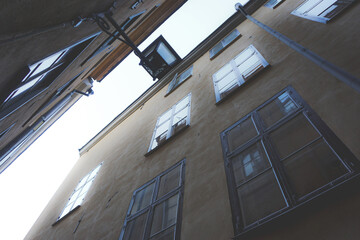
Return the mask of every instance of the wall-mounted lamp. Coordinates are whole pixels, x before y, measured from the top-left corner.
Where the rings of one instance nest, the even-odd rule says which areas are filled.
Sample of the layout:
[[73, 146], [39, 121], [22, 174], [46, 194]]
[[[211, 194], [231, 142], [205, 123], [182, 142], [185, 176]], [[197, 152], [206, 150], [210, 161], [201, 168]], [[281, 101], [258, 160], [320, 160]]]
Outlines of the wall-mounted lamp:
[[[102, 30], [109, 35], [123, 42], [132, 48], [134, 52], [141, 60], [139, 64], [144, 67], [147, 72], [153, 77], [153, 80], [162, 78], [174, 66], [181, 61], [180, 57], [164, 38], [163, 35], [159, 37], [152, 43], [142, 52], [136, 46], [112, 17], [110, 13], [103, 14], [109, 23], [99, 14], [92, 17], [97, 23]], [[109, 31], [111, 28], [109, 24], [110, 23], [115, 29], [119, 32], [120, 36], [115, 35]]]

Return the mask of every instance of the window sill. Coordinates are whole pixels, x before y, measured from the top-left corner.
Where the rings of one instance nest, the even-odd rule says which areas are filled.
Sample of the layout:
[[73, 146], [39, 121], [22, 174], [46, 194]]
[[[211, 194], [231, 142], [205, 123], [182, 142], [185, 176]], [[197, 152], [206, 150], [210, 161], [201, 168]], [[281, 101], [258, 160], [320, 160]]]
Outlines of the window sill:
[[61, 222], [65, 219], [70, 215], [75, 212], [80, 208], [80, 205], [77, 206], [61, 218], [59, 219], [50, 226], [54, 227], [55, 226]]
[[284, 228], [296, 223], [299, 219], [308, 217], [315, 212], [320, 209], [336, 204], [343, 199], [350, 197], [357, 191], [359, 194], [360, 190], [360, 173], [356, 172], [355, 173], [339, 183], [319, 194], [301, 203], [296, 207], [284, 209], [279, 211], [277, 215], [268, 218], [257, 225], [249, 227], [236, 235], [235, 235], [233, 239], [242, 239], [248, 237], [257, 237], [268, 234], [272, 231], [277, 231], [277, 229]]
[[158, 149], [165, 145], [169, 142], [173, 140], [175, 137], [179, 135], [183, 132], [188, 128], [189, 128], [190, 125], [187, 125], [185, 126], [179, 130], [174, 134], [171, 136], [165, 141], [153, 149], [144, 154], [145, 157], [148, 157], [149, 156]]

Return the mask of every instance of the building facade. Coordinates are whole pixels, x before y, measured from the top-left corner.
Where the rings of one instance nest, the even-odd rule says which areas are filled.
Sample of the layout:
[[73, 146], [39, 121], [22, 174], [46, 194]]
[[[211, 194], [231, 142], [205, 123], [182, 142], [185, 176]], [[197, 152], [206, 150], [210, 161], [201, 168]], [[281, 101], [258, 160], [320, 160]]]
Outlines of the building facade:
[[[239, 13], [235, 13], [167, 74], [144, 93], [81, 149], [79, 160], [29, 232], [25, 239], [268, 239], [357, 239], [360, 234], [358, 216], [360, 195], [359, 188], [360, 128], [358, 124], [360, 104], [359, 93], [320, 68], [249, 21]], [[251, 15], [355, 76], [360, 76], [358, 54], [360, 35], [354, 26], [359, 20], [360, 4], [350, 1], [321, 1], [288, 0], [284, 1], [250, 1], [245, 7]]]

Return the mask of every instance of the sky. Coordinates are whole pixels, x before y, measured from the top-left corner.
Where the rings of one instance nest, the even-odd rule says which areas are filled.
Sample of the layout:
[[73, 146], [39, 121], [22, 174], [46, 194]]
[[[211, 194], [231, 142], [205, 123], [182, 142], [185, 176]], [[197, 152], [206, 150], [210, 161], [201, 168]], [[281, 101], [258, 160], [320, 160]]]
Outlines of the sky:
[[[95, 93], [89, 97], [83, 97], [56, 122], [0, 175], [0, 187], [1, 191], [0, 204], [0, 240], [16, 240], [23, 239], [69, 172], [79, 158], [78, 150], [120, 113], [148, 88], [154, 83], [151, 77], [139, 64], [139, 59], [133, 54], [131, 54], [100, 83], [95, 82], [93, 89]], [[237, 2], [244, 4], [248, 0], [189, 0], [151, 35], [138, 49], [143, 50], [161, 34], [182, 58], [185, 56], [229, 17], [236, 12], [234, 6]], [[63, 210], [59, 208], [59, 214]]]

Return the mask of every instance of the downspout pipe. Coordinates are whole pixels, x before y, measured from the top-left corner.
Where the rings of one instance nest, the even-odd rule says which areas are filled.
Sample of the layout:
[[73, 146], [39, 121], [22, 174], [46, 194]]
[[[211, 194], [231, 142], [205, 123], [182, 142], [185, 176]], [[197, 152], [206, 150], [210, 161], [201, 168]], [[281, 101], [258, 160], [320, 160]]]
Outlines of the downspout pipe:
[[242, 14], [248, 19], [272, 35], [287, 45], [307, 58], [332, 75], [339, 80], [343, 82], [356, 91], [360, 94], [360, 79], [354, 76], [335, 65], [329, 62], [323, 58], [306, 48], [289, 38], [257, 20], [248, 14], [240, 3], [235, 4], [235, 9]]

